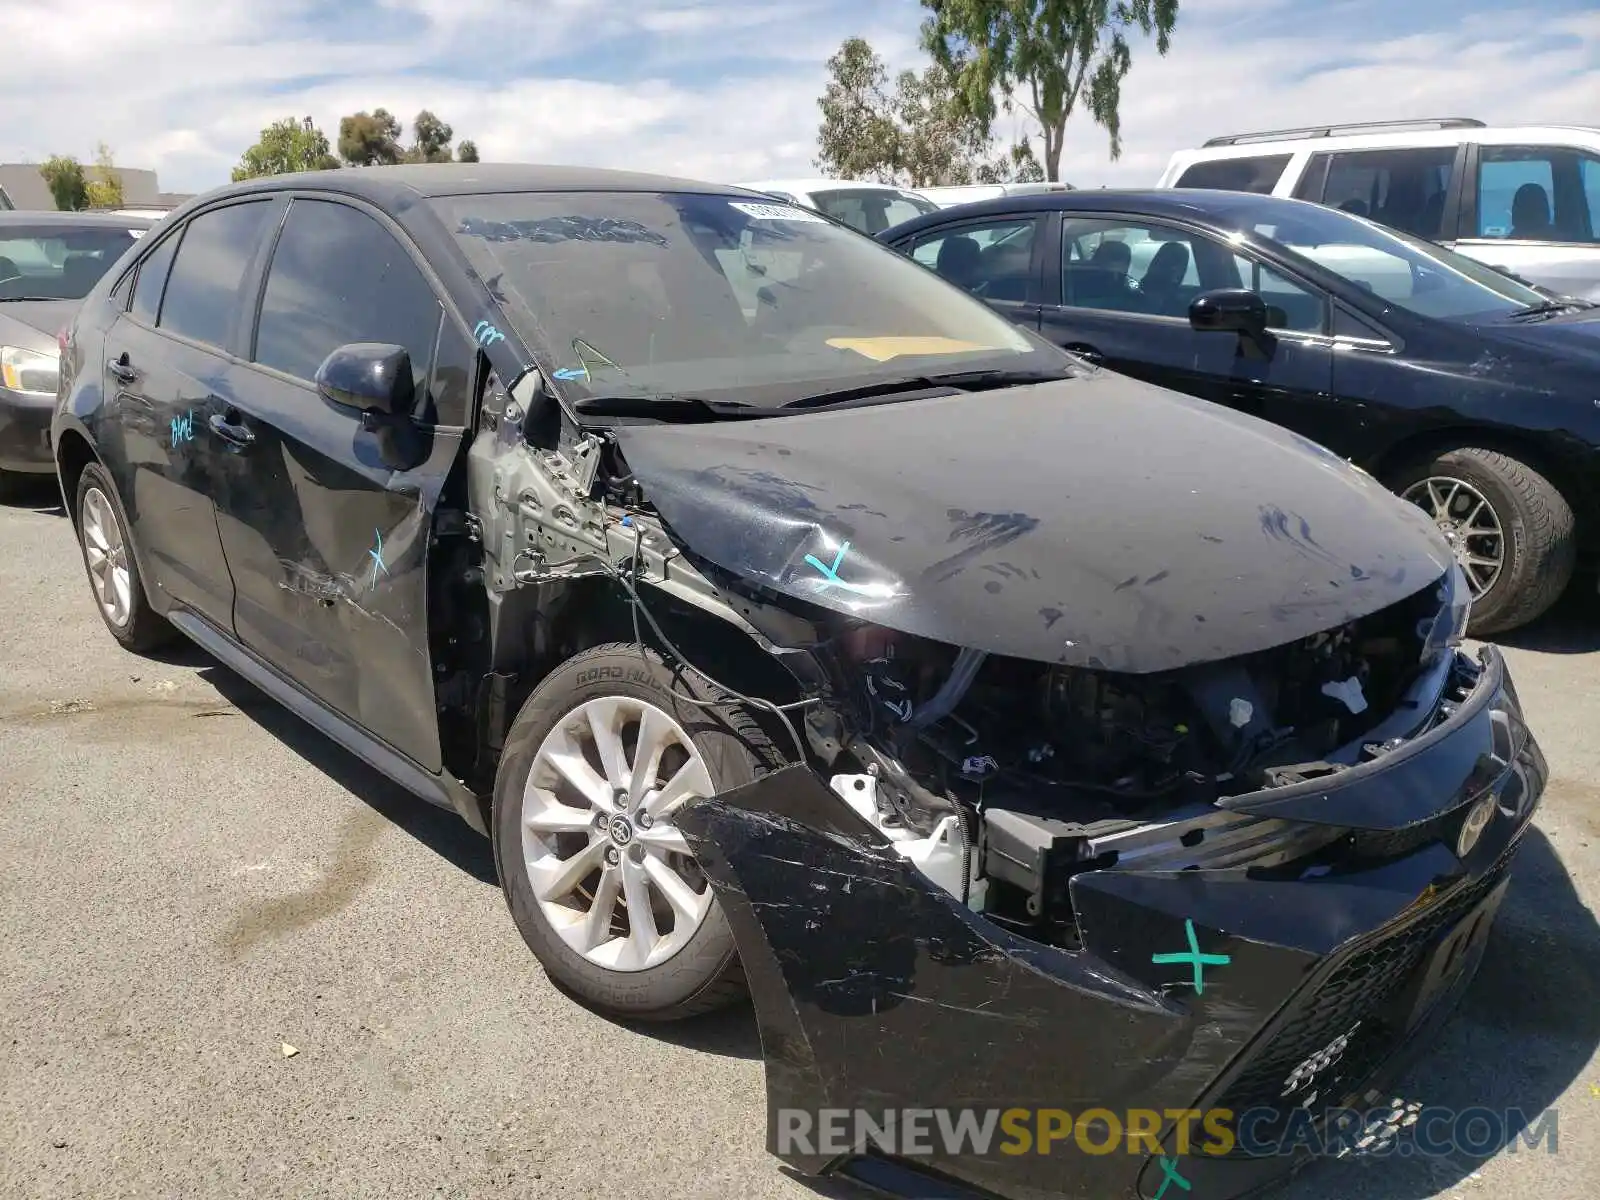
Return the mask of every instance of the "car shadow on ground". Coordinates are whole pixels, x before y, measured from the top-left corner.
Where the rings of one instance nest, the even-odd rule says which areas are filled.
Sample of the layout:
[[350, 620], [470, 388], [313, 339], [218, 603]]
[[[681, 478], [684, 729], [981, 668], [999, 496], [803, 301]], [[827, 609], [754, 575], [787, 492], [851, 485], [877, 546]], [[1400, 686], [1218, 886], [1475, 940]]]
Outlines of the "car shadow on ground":
[[762, 1058], [762, 1047], [753, 1008], [747, 998], [728, 1007], [685, 1020], [667, 1023], [613, 1020], [614, 1024], [639, 1035], [685, 1048], [724, 1057], [752, 1060]]
[[175, 665], [195, 665], [199, 677], [216, 690], [221, 697], [312, 766], [402, 830], [478, 881], [498, 887], [490, 841], [469, 827], [458, 814], [430, 804], [401, 787], [199, 649], [186, 642], [154, 656]]
[[1547, 614], [1528, 626], [1482, 639], [1497, 645], [1553, 654], [1579, 654], [1600, 651], [1600, 598], [1596, 594], [1596, 578], [1581, 575], [1570, 584], [1560, 600]]
[[14, 493], [4, 501], [6, 507], [29, 510], [48, 515], [66, 516], [56, 475], [50, 474], [26, 478], [16, 484]]

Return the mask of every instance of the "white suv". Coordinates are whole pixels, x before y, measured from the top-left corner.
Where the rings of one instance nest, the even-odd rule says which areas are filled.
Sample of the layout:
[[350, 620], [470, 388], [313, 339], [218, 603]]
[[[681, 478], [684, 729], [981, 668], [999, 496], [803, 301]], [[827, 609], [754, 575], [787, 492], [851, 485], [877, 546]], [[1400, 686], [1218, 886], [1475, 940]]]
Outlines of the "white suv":
[[1158, 185], [1248, 191], [1314, 201], [1354, 212], [1395, 228], [1440, 243], [1558, 293], [1600, 301], [1600, 128], [1571, 126], [1492, 127], [1468, 118], [1326, 126], [1217, 137], [1200, 148], [1174, 153]]

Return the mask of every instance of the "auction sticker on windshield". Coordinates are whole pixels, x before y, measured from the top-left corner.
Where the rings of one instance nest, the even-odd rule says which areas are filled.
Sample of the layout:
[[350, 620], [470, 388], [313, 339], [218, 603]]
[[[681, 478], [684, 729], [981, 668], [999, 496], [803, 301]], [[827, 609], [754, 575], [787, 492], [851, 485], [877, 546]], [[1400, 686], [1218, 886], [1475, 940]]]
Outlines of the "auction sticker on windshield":
[[997, 350], [1003, 348], [969, 341], [937, 336], [882, 336], [878, 337], [837, 337], [826, 339], [827, 346], [853, 351], [875, 361], [881, 362], [905, 355], [934, 355], [968, 353]]
[[826, 223], [825, 219], [818, 215], [796, 207], [778, 204], [743, 202], [730, 202], [731, 207], [754, 219], [767, 220], [806, 221], [821, 223]]

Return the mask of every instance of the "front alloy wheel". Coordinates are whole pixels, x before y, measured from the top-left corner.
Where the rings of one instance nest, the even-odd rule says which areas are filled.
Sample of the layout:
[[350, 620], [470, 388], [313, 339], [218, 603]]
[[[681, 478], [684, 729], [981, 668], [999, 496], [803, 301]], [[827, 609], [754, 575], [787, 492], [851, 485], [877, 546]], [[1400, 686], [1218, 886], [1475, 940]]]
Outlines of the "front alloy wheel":
[[1474, 598], [1467, 632], [1475, 638], [1508, 631], [1535, 620], [1555, 602], [1572, 576], [1575, 560], [1575, 523], [1571, 507], [1552, 481], [1529, 463], [1483, 447], [1461, 446], [1415, 461], [1390, 475], [1387, 482], [1400, 496], [1423, 510], [1435, 522], [1463, 570]]
[[536, 753], [522, 799], [523, 862], [543, 915], [565, 943], [591, 963], [612, 971], [634, 972], [658, 966], [677, 954], [704, 922], [713, 902], [711, 888], [672, 821], [673, 812], [690, 797], [710, 795], [715, 789], [694, 741], [672, 717], [649, 702], [621, 696], [607, 696], [585, 702], [569, 712], [546, 737]]
[[527, 699], [508, 732], [497, 772], [492, 813], [496, 864], [509, 909], [523, 938], [556, 984], [597, 1008], [619, 1017], [667, 1020], [707, 1011], [737, 999], [745, 991], [733, 934], [705, 875], [673, 818], [692, 800], [745, 786], [784, 761], [747, 705], [689, 672], [673, 670], [654, 650], [615, 642], [580, 653], [552, 670]]
[[1401, 497], [1428, 512], [1452, 549], [1469, 583], [1474, 602], [1484, 596], [1499, 578], [1504, 564], [1504, 533], [1499, 519], [1488, 499], [1469, 483], [1459, 479], [1430, 475], [1408, 487]]

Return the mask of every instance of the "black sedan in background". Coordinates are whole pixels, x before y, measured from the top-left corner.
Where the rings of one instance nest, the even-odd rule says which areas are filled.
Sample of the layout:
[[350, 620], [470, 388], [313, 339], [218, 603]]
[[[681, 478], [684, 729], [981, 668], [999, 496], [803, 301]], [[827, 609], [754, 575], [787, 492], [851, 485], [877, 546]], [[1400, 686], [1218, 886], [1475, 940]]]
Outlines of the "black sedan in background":
[[59, 358], [58, 333], [69, 323], [84, 298], [109, 267], [121, 257], [152, 224], [150, 220], [109, 214], [0, 212], [0, 501], [30, 476], [52, 476], [56, 470], [49, 437], [50, 421], [58, 385]]
[[1578, 560], [1600, 552], [1600, 386], [1600, 306], [1552, 296], [1472, 260], [1341, 211], [1269, 196], [1187, 189], [1174, 191], [1081, 191], [1003, 198], [913, 219], [878, 236], [1018, 322], [1090, 361], [1279, 423], [1349, 459], [1431, 514], [1451, 543], [1475, 593], [1471, 632], [1480, 635], [1513, 629], [1540, 616], [1566, 588]]

